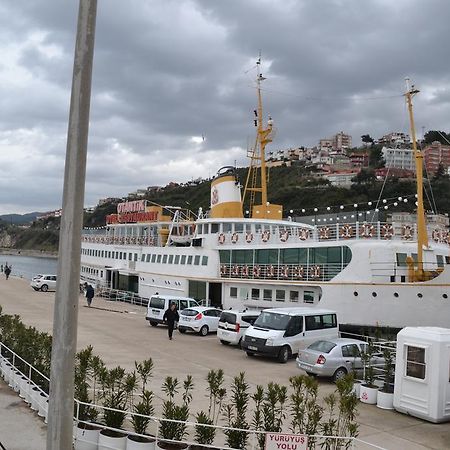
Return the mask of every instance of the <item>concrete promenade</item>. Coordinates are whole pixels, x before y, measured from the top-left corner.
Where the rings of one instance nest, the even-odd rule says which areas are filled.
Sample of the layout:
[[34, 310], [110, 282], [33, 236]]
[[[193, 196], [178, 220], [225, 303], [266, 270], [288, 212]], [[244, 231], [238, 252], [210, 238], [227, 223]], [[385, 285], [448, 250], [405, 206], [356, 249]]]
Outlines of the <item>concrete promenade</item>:
[[[234, 347], [221, 345], [214, 334], [204, 338], [188, 333], [182, 335], [175, 332], [173, 341], [168, 341], [166, 328], [159, 326], [153, 329], [145, 320], [145, 309], [94, 298], [93, 308], [86, 308], [84, 299], [80, 297], [78, 348], [93, 345], [95, 353], [99, 354], [108, 366], [119, 365], [129, 370], [133, 369], [135, 360], [140, 361], [151, 356], [155, 366], [154, 374], [149, 386], [157, 396], [156, 413], [160, 410], [162, 381], [168, 375], [175, 376], [182, 380], [188, 373], [194, 377], [195, 389], [190, 411], [196, 412], [207, 406], [205, 377], [210, 368], [224, 368], [228, 388], [233, 376], [244, 370], [252, 391], [257, 384], [267, 385], [269, 380], [288, 385], [289, 377], [300, 373], [293, 360], [284, 365], [262, 358], [248, 358], [245, 353]], [[411, 450], [434, 449], [439, 450], [450, 449], [450, 423], [436, 425], [392, 411], [384, 411], [370, 405], [360, 404], [358, 419], [360, 426], [359, 439], [390, 449], [406, 449]], [[6, 448], [22, 450], [43, 448], [45, 429], [43, 422], [29, 411], [25, 411], [18, 396], [0, 385], [0, 440]], [[24, 280], [12, 278], [7, 281], [0, 276], [0, 304], [5, 314], [18, 314], [26, 324], [34, 326], [43, 331], [52, 331], [54, 293], [34, 292]], [[33, 446], [14, 444], [14, 430], [10, 423], [34, 437]], [[334, 385], [329, 381], [320, 379], [320, 398], [334, 391]], [[29, 426], [28, 419], [34, 424]]]

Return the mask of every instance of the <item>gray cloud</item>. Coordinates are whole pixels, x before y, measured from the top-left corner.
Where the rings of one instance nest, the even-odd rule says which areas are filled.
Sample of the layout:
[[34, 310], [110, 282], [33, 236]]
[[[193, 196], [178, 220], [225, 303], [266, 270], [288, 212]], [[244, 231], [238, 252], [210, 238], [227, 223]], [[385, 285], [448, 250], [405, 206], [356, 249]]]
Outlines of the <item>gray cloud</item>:
[[[446, 56], [449, 37], [448, 19], [450, 6], [443, 0], [357, 1], [325, 0], [318, 2], [291, 0], [230, 0], [224, 2], [208, 0], [103, 0], [98, 6], [86, 193], [86, 204], [94, 204], [99, 197], [124, 194], [139, 187], [212, 175], [221, 164], [244, 163], [247, 143], [253, 140], [252, 112], [255, 104], [252, 67], [261, 48], [263, 56], [265, 111], [273, 116], [278, 132], [273, 148], [315, 144], [319, 139], [343, 130], [351, 133], [356, 144], [361, 134], [377, 136], [393, 130], [408, 130], [403, 100], [404, 76], [409, 75], [423, 92], [415, 101], [418, 128], [448, 130], [450, 74]], [[0, 4], [0, 213], [55, 208], [60, 205], [76, 22], [77, 2], [62, 2], [55, 0], [19, 0]], [[205, 135], [205, 142], [195, 144], [191, 137]], [[398, 94], [396, 98], [367, 99]]]

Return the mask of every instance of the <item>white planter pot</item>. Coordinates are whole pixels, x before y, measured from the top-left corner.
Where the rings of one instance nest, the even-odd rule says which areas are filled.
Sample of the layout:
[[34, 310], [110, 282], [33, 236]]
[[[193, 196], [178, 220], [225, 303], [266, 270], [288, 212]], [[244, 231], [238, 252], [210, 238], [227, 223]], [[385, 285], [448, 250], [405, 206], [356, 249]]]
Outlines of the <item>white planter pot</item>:
[[111, 449], [120, 450], [126, 450], [127, 440], [127, 436], [115, 437], [108, 436], [100, 432], [98, 442], [98, 450], [113, 450]]
[[74, 449], [77, 450], [97, 450], [98, 446], [99, 437], [100, 429], [85, 429], [74, 426], [75, 432], [74, 431], [75, 436]]
[[132, 440], [129, 435], [127, 438], [126, 450], [155, 450], [155, 441], [153, 440], [150, 442], [139, 442]]
[[10, 387], [15, 390], [16, 382], [16, 369], [12, 366], [9, 373], [9, 384], [8, 382], [9, 387]]
[[27, 387], [25, 391], [25, 397], [24, 399], [26, 403], [31, 404], [31, 393], [32, 389], [35, 385], [30, 380], [27, 384]]
[[363, 384], [362, 384], [360, 388], [360, 401], [364, 403], [371, 404], [375, 404], [377, 403], [377, 399], [378, 389], [377, 387], [374, 388], [368, 387]]
[[28, 387], [28, 379], [24, 376], [22, 376], [19, 382], [19, 397], [25, 400], [26, 395], [26, 391]]
[[20, 390], [20, 384], [22, 380], [22, 374], [18, 371], [16, 370], [14, 373], [14, 382], [13, 388], [15, 392], [19, 392]]
[[360, 398], [360, 389], [362, 382], [360, 381], [354, 381], [352, 391], [356, 396], [358, 398]]
[[392, 393], [388, 393], [384, 392], [380, 391], [378, 391], [377, 402], [377, 407], [383, 409], [390, 410], [394, 410], [393, 406], [394, 394]]
[[40, 395], [40, 390], [36, 386], [31, 389], [31, 393], [30, 398], [31, 396], [31, 402], [30, 406], [32, 410], [37, 411], [38, 411], [39, 407]]
[[39, 398], [38, 412], [38, 416], [41, 417], [45, 418], [48, 408], [48, 395], [42, 392], [41, 391]]
[[3, 366], [2, 367], [2, 375], [4, 379], [7, 384], [9, 383], [9, 378], [11, 369], [11, 365], [9, 362], [5, 362]]

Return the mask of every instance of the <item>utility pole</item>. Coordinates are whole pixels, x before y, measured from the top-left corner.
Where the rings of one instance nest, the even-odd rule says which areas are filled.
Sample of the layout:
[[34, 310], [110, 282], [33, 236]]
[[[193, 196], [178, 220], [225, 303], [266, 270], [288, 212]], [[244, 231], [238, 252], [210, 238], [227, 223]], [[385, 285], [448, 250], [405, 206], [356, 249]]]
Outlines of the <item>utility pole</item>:
[[66, 154], [58, 265], [58, 283], [55, 297], [50, 381], [49, 418], [47, 434], [47, 450], [60, 450], [72, 448], [74, 389], [74, 363], [76, 351], [80, 269], [81, 235], [84, 199], [91, 88], [92, 72], [97, 4], [97, 0], [80, 0], [79, 7], [72, 85]]

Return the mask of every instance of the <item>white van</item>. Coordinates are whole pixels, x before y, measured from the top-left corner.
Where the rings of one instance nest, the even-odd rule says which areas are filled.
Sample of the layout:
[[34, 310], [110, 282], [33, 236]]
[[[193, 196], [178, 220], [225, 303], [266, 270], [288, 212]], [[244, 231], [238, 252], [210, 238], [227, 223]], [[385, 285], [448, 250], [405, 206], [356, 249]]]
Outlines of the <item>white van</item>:
[[263, 310], [257, 320], [246, 332], [241, 344], [242, 349], [246, 351], [248, 356], [259, 354], [277, 358], [281, 363], [286, 363], [290, 357], [317, 340], [329, 339], [338, 337], [338, 323], [336, 311], [306, 307], [295, 307], [293, 308], [276, 308]]
[[151, 297], [148, 303], [147, 310], [146, 320], [153, 326], [163, 323], [163, 317], [165, 312], [173, 302], [176, 304], [176, 308], [179, 312], [184, 309], [192, 307], [199, 306], [198, 302], [192, 298], [161, 295], [156, 295]]

